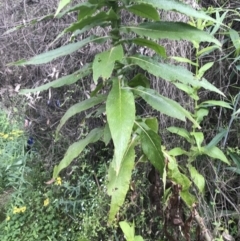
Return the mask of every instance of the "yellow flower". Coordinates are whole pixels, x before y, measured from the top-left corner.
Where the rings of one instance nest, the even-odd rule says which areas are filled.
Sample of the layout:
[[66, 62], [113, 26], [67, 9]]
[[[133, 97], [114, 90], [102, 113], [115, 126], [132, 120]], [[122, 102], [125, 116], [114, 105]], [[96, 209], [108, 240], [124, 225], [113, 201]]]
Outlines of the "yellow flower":
[[44, 200], [44, 204], [42, 205], [47, 206], [49, 205], [49, 198], [48, 198]]
[[10, 220], [10, 216], [7, 216], [6, 221], [9, 221]]
[[62, 179], [59, 177], [58, 176], [55, 182], [56, 185], [61, 185], [62, 183]]
[[9, 135], [7, 134], [6, 134], [2, 136], [4, 137], [2, 138], [7, 139]]
[[24, 213], [26, 210], [26, 206], [20, 208], [14, 207], [13, 210], [13, 214], [20, 213]]

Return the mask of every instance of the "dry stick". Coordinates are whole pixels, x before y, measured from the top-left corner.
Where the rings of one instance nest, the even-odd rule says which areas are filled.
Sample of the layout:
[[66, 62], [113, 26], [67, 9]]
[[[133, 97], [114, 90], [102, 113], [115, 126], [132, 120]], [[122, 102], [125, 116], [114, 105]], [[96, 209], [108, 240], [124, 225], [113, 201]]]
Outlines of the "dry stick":
[[209, 230], [206, 227], [203, 220], [200, 216], [195, 208], [194, 208], [193, 212], [194, 216], [195, 219], [198, 224], [199, 225], [204, 237], [206, 241], [212, 241], [213, 239], [212, 235], [211, 235]]

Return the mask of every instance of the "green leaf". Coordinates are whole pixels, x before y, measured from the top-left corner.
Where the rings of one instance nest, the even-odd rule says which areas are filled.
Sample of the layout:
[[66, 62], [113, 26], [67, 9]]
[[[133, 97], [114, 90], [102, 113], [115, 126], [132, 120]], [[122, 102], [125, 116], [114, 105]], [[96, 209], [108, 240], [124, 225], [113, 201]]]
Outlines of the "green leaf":
[[55, 14], [55, 16], [67, 5], [72, 1], [70, 0], [60, 0], [57, 10]]
[[208, 115], [209, 111], [209, 110], [205, 108], [201, 108], [197, 110], [196, 115], [196, 119], [197, 117], [196, 121], [199, 123], [201, 123], [204, 117]]
[[113, 197], [111, 197], [111, 201], [109, 215], [109, 222], [111, 222], [114, 220], [115, 216], [124, 202], [127, 192], [128, 192], [131, 178], [132, 171], [134, 167], [135, 153], [134, 148], [135, 144], [134, 139], [129, 146], [123, 158], [119, 173], [116, 172], [114, 168], [114, 159], [109, 168], [108, 176], [109, 180], [108, 187], [108, 194]]
[[115, 170], [118, 175], [120, 168], [123, 156], [127, 148], [131, 135], [132, 129], [134, 124], [135, 116], [135, 105], [133, 93], [125, 89], [122, 89], [120, 85], [122, 81], [115, 78], [114, 77], [112, 89], [109, 94], [107, 99], [106, 106], [107, 119], [109, 126], [114, 145], [115, 149]]
[[190, 97], [197, 101], [199, 100], [199, 98], [196, 91], [195, 90], [195, 89], [188, 85], [177, 82], [172, 83], [179, 89], [183, 91], [189, 95], [189, 97]]
[[224, 108], [233, 109], [231, 105], [228, 103], [224, 101], [212, 100], [207, 100], [209, 101], [205, 101], [200, 104], [199, 103], [199, 107], [204, 107], [215, 106], [219, 106]]
[[56, 134], [57, 136], [59, 132], [62, 127], [66, 122], [66, 121], [74, 115], [79, 113], [90, 108], [91, 108], [96, 105], [101, 103], [106, 100], [106, 96], [105, 95], [101, 95], [97, 97], [93, 97], [89, 99], [83, 101], [79, 103], [75, 104], [69, 108], [61, 119], [59, 124], [56, 130]]
[[155, 109], [161, 112], [162, 113], [172, 117], [180, 120], [185, 121], [185, 116], [195, 124], [198, 125], [189, 112], [186, 110], [179, 104], [173, 100], [170, 99], [166, 97], [162, 96], [155, 91], [151, 89], [144, 88], [140, 86], [136, 88], [134, 88], [134, 92], [138, 95], [142, 97], [145, 101]]
[[58, 79], [48, 83], [40, 86], [33, 89], [24, 89], [19, 91], [19, 94], [23, 94], [32, 93], [49, 89], [50, 88], [58, 88], [66, 85], [70, 85], [76, 82], [80, 79], [91, 74], [92, 70], [91, 65], [87, 64], [81, 69], [77, 71], [72, 74], [65, 76], [62, 77]]
[[193, 136], [194, 136], [199, 152], [201, 149], [201, 145], [204, 139], [204, 136], [202, 132], [193, 132], [189, 133]]
[[208, 20], [215, 22], [216, 20], [212, 18], [202, 11], [198, 11], [193, 8], [189, 5], [187, 5], [179, 1], [173, 0], [134, 0], [134, 2], [151, 4], [152, 5], [157, 8], [162, 9], [166, 11], [176, 11], [185, 14], [185, 15], [199, 19], [203, 19]]
[[203, 193], [205, 185], [205, 180], [203, 176], [197, 171], [195, 167], [194, 167], [190, 164], [187, 165], [192, 180], [199, 190], [201, 194], [202, 193]]
[[143, 3], [139, 3], [141, 4], [135, 4], [127, 7], [127, 10], [141, 17], [150, 19], [158, 21], [159, 20], [160, 20], [158, 11], [151, 5]]
[[145, 46], [152, 49], [153, 50], [158, 54], [164, 58], [166, 58], [167, 57], [165, 48], [162, 46], [151, 40], [146, 39], [142, 38], [136, 38], [132, 40], [132, 42], [140, 46], [144, 46], [145, 48]]
[[92, 15], [96, 10], [96, 7], [83, 5], [84, 6], [82, 6], [79, 8], [80, 12], [78, 15], [78, 21], [79, 21], [87, 17]]
[[203, 42], [212, 42], [219, 46], [221, 46], [221, 44], [218, 40], [208, 33], [204, 31], [198, 29], [188, 24], [181, 22], [166, 22], [161, 21], [157, 22], [145, 22], [138, 25], [130, 26], [123, 26], [119, 29], [125, 32], [132, 31], [140, 36], [151, 37], [149, 38], [156, 39], [160, 39], [183, 40], [187, 40], [192, 42], [194, 41], [198, 43]]
[[80, 30], [87, 26], [90, 26], [91, 28], [95, 26], [98, 26], [104, 23], [119, 19], [115, 12], [111, 9], [107, 12], [102, 11], [97, 14], [93, 16], [89, 16], [82, 19], [75, 23], [74, 23], [69, 27], [64, 30], [64, 32], [73, 32], [77, 30]]
[[215, 146], [221, 141], [223, 137], [225, 137], [228, 131], [224, 129], [222, 131], [216, 135], [206, 147], [206, 149], [210, 149], [214, 146]]
[[225, 96], [223, 93], [205, 79], [203, 77], [200, 81], [194, 77], [192, 73], [185, 68], [184, 67], [171, 65], [157, 62], [158, 61], [153, 60], [149, 57], [148, 57], [141, 55], [137, 55], [133, 56], [130, 56], [126, 58], [126, 59], [130, 65], [134, 64], [139, 66], [143, 69], [147, 71], [155, 76], [160, 77], [168, 81], [173, 82], [177, 81], [177, 80], [187, 85], [191, 85], [194, 87], [202, 87], [208, 90], [213, 91], [222, 95]]
[[213, 52], [215, 50], [220, 48], [216, 45], [212, 45], [214, 46], [210, 46], [202, 49], [197, 53], [197, 55], [199, 58], [209, 54]]
[[153, 131], [151, 130], [144, 130], [142, 127], [141, 138], [141, 144], [143, 152], [147, 157], [154, 167], [159, 171], [161, 176], [163, 175], [163, 171], [165, 164], [164, 157], [162, 151], [161, 144], [161, 140], [160, 136]]
[[9, 65], [16, 65], [20, 66], [25, 65], [35, 65], [47, 63], [59, 57], [67, 55], [72, 53], [78, 50], [86, 45], [91, 42], [100, 42], [98, 41], [105, 42], [109, 37], [107, 36], [103, 37], [91, 36], [79, 42], [69, 44], [47, 52], [45, 53], [40, 54], [31, 58], [28, 60], [22, 60], [8, 64]]
[[54, 167], [53, 178], [57, 178], [59, 174], [61, 171], [62, 170], [70, 165], [73, 160], [79, 156], [79, 155], [84, 149], [88, 144], [96, 142], [102, 137], [103, 133], [103, 129], [101, 128], [95, 128], [97, 129], [93, 129], [86, 137], [86, 138], [74, 143], [71, 145], [69, 147], [63, 158], [58, 165]]
[[208, 69], [209, 69], [213, 66], [214, 62], [211, 62], [207, 63], [201, 67], [198, 71], [198, 72], [197, 76], [200, 80], [202, 77]]
[[149, 128], [155, 132], [156, 133], [158, 133], [159, 124], [157, 118], [153, 117], [148, 117], [150, 118], [144, 118], [143, 120]]
[[111, 134], [108, 123], [106, 123], [104, 130], [103, 142], [104, 142], [106, 146], [108, 145], [111, 139]]
[[184, 155], [188, 155], [188, 152], [187, 152], [181, 148], [180, 147], [176, 147], [176, 148], [171, 149], [169, 152], [170, 155], [175, 157], [176, 156]]
[[186, 63], [188, 63], [194, 66], [198, 66], [198, 64], [194, 62], [193, 63], [190, 59], [176, 56], [174, 56], [170, 58], [173, 59], [179, 62]]
[[127, 241], [134, 241], [135, 232], [134, 227], [134, 223], [131, 227], [126, 221], [122, 221], [120, 222], [119, 223], [119, 224], [122, 230]]
[[236, 31], [232, 29], [230, 29], [229, 32], [230, 37], [232, 42], [234, 46], [237, 51], [240, 51], [240, 37], [237, 31]]
[[183, 137], [184, 138], [190, 143], [191, 143], [191, 138], [190, 134], [186, 129], [177, 127], [170, 127], [166, 129], [172, 133], [176, 134]]
[[103, 79], [108, 79], [111, 75], [114, 68], [114, 64], [118, 59], [118, 61], [122, 60], [123, 56], [124, 56], [123, 49], [121, 45], [120, 45], [113, 47], [111, 50], [100, 53], [95, 56], [93, 63], [93, 79], [96, 84], [97, 82], [99, 77], [103, 76]]
[[138, 74], [132, 79], [128, 82], [128, 86], [133, 87], [142, 86], [146, 88], [149, 88], [150, 86], [150, 82], [148, 78], [144, 75], [140, 73]]
[[224, 153], [217, 147], [215, 146], [211, 147], [213, 148], [202, 147], [201, 150], [202, 153], [207, 155], [215, 159], [218, 159], [227, 164], [230, 165], [230, 164]]

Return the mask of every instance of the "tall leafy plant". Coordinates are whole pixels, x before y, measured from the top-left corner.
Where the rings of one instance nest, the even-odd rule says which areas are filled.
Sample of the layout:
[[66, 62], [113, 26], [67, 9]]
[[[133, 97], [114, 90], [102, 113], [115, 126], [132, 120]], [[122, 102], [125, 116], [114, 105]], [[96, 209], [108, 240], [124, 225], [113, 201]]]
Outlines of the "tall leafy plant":
[[[220, 48], [221, 44], [217, 39], [194, 24], [189, 24], [181, 22], [173, 22], [161, 21], [158, 10], [177, 11], [199, 21], [212, 23], [216, 21], [203, 12], [194, 10], [189, 6], [174, 0], [136, 0], [132, 1], [124, 0], [89, 0], [62, 10], [70, 1], [62, 0], [59, 4], [55, 17], [60, 18], [71, 12], [78, 12], [78, 19], [64, 30], [58, 37], [69, 32], [76, 36], [99, 26], [105, 28], [106, 36], [92, 35], [80, 41], [69, 44], [36, 56], [28, 60], [21, 60], [12, 64], [20, 65], [44, 64], [62, 56], [73, 53], [90, 43], [102, 44], [107, 41], [111, 42], [108, 49], [96, 55], [92, 63], [87, 64], [77, 71], [73, 73], [36, 88], [21, 90], [22, 94], [45, 90], [49, 88], [56, 88], [74, 83], [86, 76], [92, 76], [92, 81], [97, 85], [90, 98], [69, 108], [62, 118], [56, 130], [57, 137], [62, 127], [71, 116], [99, 105], [99, 113], [106, 112], [107, 120], [105, 126], [94, 129], [84, 138], [72, 144], [68, 149], [64, 157], [54, 169], [53, 178], [57, 177], [61, 171], [69, 165], [84, 149], [88, 144], [103, 140], [107, 146], [111, 139], [114, 145], [114, 155], [109, 170], [108, 194], [112, 197], [109, 215], [109, 222], [113, 221], [125, 199], [129, 186], [131, 175], [136, 159], [144, 157], [158, 170], [165, 186], [166, 178], [181, 187], [180, 196], [187, 206], [191, 208], [197, 200], [190, 192], [192, 185], [196, 185], [199, 190], [203, 192], [204, 184], [204, 179], [198, 172], [192, 163], [198, 155], [207, 155], [213, 158], [217, 158], [224, 162], [228, 163], [227, 159], [215, 143], [211, 143], [207, 146], [202, 146], [204, 138], [200, 125], [209, 105], [224, 105], [230, 108], [225, 102], [214, 102], [214, 101], [199, 103], [198, 91], [201, 87], [224, 96], [222, 92], [210, 83], [203, 76], [204, 72], [213, 64], [209, 63], [200, 68], [199, 63], [195, 63], [197, 70], [195, 75], [183, 67], [169, 64], [161, 60], [167, 58], [165, 48], [158, 43], [160, 39], [185, 40], [192, 42], [196, 48], [198, 56], [204, 50], [199, 48], [201, 42], [208, 42], [211, 48]], [[158, 130], [158, 119], [153, 117], [145, 118], [137, 116], [135, 103], [137, 98], [141, 98], [154, 109], [164, 114], [182, 121], [189, 120], [192, 124], [192, 132], [180, 128], [172, 127], [168, 130], [185, 138], [191, 145], [191, 151], [187, 152], [178, 147], [169, 151], [161, 147], [161, 137]], [[164, 96], [155, 90], [150, 88], [150, 80], [143, 74], [139, 73], [133, 77], [133, 69], [138, 67], [155, 76], [170, 82], [181, 90], [186, 92], [195, 102], [195, 112], [191, 113], [175, 101]], [[126, 23], [121, 22], [122, 9], [145, 20], [138, 24]], [[131, 46], [144, 46], [155, 52], [154, 58], [145, 55], [128, 52]], [[188, 155], [188, 165], [180, 170], [177, 161], [178, 155]], [[135, 150], [138, 145], [142, 156], [137, 155]]]

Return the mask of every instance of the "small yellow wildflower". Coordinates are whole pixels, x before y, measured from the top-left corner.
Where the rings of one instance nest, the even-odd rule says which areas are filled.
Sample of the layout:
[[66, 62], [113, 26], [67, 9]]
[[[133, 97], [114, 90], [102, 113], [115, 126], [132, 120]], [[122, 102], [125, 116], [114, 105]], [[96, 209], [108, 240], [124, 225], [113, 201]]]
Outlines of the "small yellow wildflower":
[[49, 205], [49, 198], [48, 198], [44, 200], [44, 204], [42, 205], [47, 206]]
[[56, 185], [61, 185], [62, 183], [62, 179], [59, 177], [58, 176], [55, 182]]
[[20, 208], [14, 207], [13, 210], [13, 214], [20, 213], [24, 213], [26, 210], [26, 206]]
[[10, 216], [7, 216], [6, 221], [9, 221], [10, 220]]
[[9, 135], [7, 134], [6, 134], [2, 136], [4, 137], [2, 138], [7, 139]]

